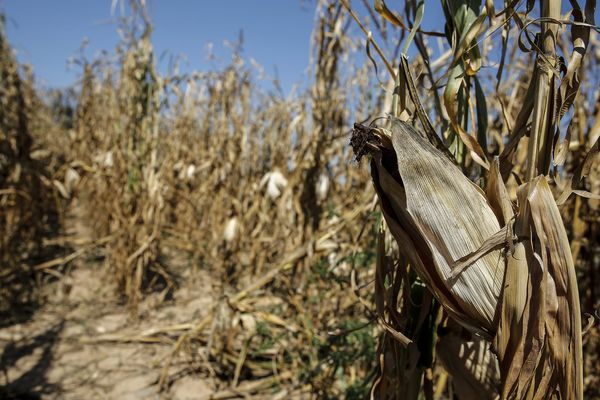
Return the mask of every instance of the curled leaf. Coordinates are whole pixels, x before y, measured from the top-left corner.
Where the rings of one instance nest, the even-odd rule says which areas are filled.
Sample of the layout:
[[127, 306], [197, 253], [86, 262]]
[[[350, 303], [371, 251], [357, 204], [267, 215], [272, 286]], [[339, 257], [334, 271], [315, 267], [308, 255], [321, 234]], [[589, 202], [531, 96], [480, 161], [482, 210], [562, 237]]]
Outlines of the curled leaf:
[[390, 10], [387, 6], [384, 0], [374, 0], [374, 9], [386, 19], [386, 20], [395, 25], [402, 28], [406, 28], [404, 24], [397, 15]]
[[481, 146], [474, 137], [464, 130], [459, 121], [458, 108], [458, 96], [464, 84], [464, 70], [462, 64], [458, 64], [451, 70], [444, 93], [444, 104], [449, 117], [451, 125], [454, 130], [460, 137], [463, 143], [467, 146], [474, 161], [486, 169], [489, 169], [489, 164], [485, 153]]

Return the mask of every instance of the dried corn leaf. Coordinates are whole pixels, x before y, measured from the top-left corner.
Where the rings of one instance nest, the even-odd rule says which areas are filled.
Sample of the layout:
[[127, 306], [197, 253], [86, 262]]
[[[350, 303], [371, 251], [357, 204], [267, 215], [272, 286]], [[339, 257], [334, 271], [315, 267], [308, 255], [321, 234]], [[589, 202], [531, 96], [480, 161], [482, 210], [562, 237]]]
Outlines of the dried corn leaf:
[[405, 25], [395, 13], [388, 8], [384, 0], [374, 0], [374, 9], [385, 19], [391, 23], [401, 28], [405, 28]]
[[473, 160], [483, 167], [489, 169], [487, 158], [485, 152], [475, 138], [470, 134], [460, 125], [459, 118], [459, 104], [458, 97], [460, 92], [464, 85], [464, 81], [465, 71], [463, 65], [459, 63], [454, 66], [450, 71], [447, 84], [443, 95], [445, 107], [449, 117], [452, 128], [460, 137], [463, 142], [467, 147]]
[[484, 8], [479, 15], [475, 16], [473, 12], [466, 7], [460, 7], [459, 9], [464, 15], [459, 19], [464, 20], [462, 31], [460, 33], [460, 38], [454, 49], [454, 58], [450, 65], [455, 65], [462, 57], [467, 75], [474, 76], [481, 67], [481, 59], [476, 40], [486, 28], [484, 23], [487, 17], [487, 12]]
[[538, 178], [532, 184], [534, 188], [529, 198], [532, 218], [540, 245], [544, 267], [554, 282], [556, 293], [551, 293], [547, 296], [546, 300], [552, 308], [548, 307], [548, 317], [556, 326], [545, 321], [552, 362], [557, 370], [556, 381], [564, 398], [582, 398], [583, 390], [582, 374], [581, 321], [579, 297], [575, 271], [568, 238], [560, 214], [549, 186], [544, 178]]
[[576, 170], [573, 177], [573, 182], [577, 183], [583, 178], [587, 176], [590, 172], [595, 161], [597, 160], [600, 153], [600, 135], [595, 141], [579, 166]]
[[[420, 100], [413, 76], [409, 66], [407, 56], [403, 54], [401, 55], [399, 72], [399, 81], [398, 85], [400, 93], [404, 93], [403, 89], [404, 87], [415, 107], [415, 112], [421, 123], [424, 129], [425, 137], [440, 151], [450, 160], [454, 163], [456, 163], [456, 161], [436, 132], [431, 121]], [[404, 96], [400, 96], [401, 100], [404, 101]]]
[[557, 118], [560, 119], [568, 110], [573, 103], [579, 89], [580, 83], [580, 72], [582, 68], [582, 62], [589, 45], [591, 27], [595, 26], [595, 1], [587, 0], [585, 6], [585, 11], [583, 11], [577, 1], [570, 1], [573, 8], [572, 14], [575, 23], [571, 26], [571, 34], [573, 47], [573, 51], [569, 60], [566, 75], [562, 78], [558, 93], [557, 106]]
[[507, 190], [502, 179], [501, 172], [500, 161], [500, 157], [495, 157], [491, 165], [490, 171], [488, 175], [486, 190], [486, 195], [490, 204], [502, 226], [506, 225], [513, 219], [514, 213], [511, 201]]

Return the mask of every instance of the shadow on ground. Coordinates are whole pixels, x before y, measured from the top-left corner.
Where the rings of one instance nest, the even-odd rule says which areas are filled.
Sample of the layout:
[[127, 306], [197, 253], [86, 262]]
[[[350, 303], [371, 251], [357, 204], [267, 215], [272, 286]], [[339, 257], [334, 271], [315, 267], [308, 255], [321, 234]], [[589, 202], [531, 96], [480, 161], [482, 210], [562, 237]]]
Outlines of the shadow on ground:
[[48, 382], [46, 375], [52, 363], [54, 348], [64, 327], [64, 321], [61, 321], [40, 334], [32, 337], [25, 337], [18, 341], [8, 343], [4, 348], [0, 357], [0, 363], [2, 376], [0, 380], [0, 398], [13, 399], [39, 399], [44, 394], [60, 392], [60, 388], [56, 385]]

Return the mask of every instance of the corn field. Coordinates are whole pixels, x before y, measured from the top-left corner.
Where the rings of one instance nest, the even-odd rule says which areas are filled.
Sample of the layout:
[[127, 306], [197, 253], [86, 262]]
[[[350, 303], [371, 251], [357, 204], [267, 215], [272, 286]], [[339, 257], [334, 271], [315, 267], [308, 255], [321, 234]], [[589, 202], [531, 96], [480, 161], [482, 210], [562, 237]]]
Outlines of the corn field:
[[5, 32], [5, 16], [0, 18], [0, 397], [11, 398], [394, 399], [600, 399], [600, 29], [596, 24], [596, 2], [440, 0], [445, 17], [433, 31], [421, 26], [430, 1], [322, 0], [308, 3], [315, 9], [309, 65], [310, 84], [288, 95], [266, 90], [256, 66], [234, 45], [228, 65], [216, 70], [160, 73], [156, 66], [152, 21], [144, 0], [123, 2], [122, 41], [111, 53], [77, 61], [81, 79], [69, 90], [47, 90], [35, 84], [35, 66], [19, 64]]

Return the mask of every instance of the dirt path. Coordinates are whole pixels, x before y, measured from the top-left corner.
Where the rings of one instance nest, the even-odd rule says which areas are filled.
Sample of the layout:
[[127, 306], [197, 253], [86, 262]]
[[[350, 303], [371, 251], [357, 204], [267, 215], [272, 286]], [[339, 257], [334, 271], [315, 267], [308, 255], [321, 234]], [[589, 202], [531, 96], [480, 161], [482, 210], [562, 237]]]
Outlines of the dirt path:
[[14, 398], [71, 399], [153, 399], [157, 398], [190, 399], [208, 395], [214, 389], [208, 380], [202, 377], [189, 376], [174, 382], [166, 393], [159, 394], [158, 379], [164, 359], [171, 349], [171, 345], [155, 343], [151, 345], [125, 342], [125, 338], [133, 336], [152, 328], [163, 327], [191, 321], [202, 317], [202, 311], [211, 302], [210, 288], [198, 287], [193, 293], [202, 293], [203, 297], [196, 298], [190, 289], [181, 289], [175, 293], [174, 300], [159, 306], [155, 304], [157, 296], [148, 298], [142, 305], [142, 317], [137, 321], [132, 321], [125, 307], [115, 307], [107, 286], [97, 285], [102, 281], [95, 276], [100, 272], [81, 268], [74, 271], [65, 284], [66, 293], [61, 301], [48, 304], [39, 310], [27, 322], [0, 329], [0, 349], [2, 370], [0, 376], [0, 389], [3, 385], [5, 393]]
[[[124, 339], [145, 331], [200, 319], [212, 300], [210, 280], [207, 275], [190, 267], [182, 273], [185, 286], [175, 291], [172, 300], [159, 304], [158, 295], [149, 295], [140, 306], [139, 318], [132, 319], [125, 307], [115, 306], [113, 287], [107, 280], [100, 265], [92, 260], [79, 259], [72, 272], [52, 285], [53, 295], [49, 296], [50, 302], [39, 309], [26, 322], [0, 328], [0, 398], [39, 399], [195, 399], [208, 396], [217, 388], [210, 379], [187, 372], [172, 383], [167, 391], [159, 393], [158, 380], [165, 359], [172, 348], [172, 344], [128, 342]], [[75, 222], [71, 233], [86, 235], [85, 228]]]

